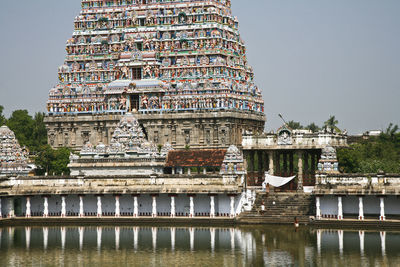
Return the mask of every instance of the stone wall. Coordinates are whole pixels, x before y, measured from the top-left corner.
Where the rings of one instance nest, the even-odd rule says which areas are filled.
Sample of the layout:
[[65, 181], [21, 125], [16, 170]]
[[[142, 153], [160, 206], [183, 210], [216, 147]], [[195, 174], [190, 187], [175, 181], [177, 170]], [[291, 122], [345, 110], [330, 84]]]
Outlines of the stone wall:
[[[136, 113], [135, 116], [143, 126], [148, 136], [148, 140], [158, 144], [170, 143], [176, 148], [184, 148], [189, 145], [192, 148], [218, 148], [227, 147], [232, 144], [241, 145], [242, 141], [242, 131], [249, 131], [261, 133], [264, 129], [265, 120], [265, 116], [249, 112], [217, 111], [219, 112], [205, 112], [159, 113], [144, 114]], [[45, 119], [46, 127], [48, 131], [48, 140], [50, 145], [55, 148], [66, 146], [79, 151], [87, 141], [95, 145], [101, 142], [108, 145], [113, 132], [121, 118], [121, 114], [109, 114], [107, 115], [48, 115]]]

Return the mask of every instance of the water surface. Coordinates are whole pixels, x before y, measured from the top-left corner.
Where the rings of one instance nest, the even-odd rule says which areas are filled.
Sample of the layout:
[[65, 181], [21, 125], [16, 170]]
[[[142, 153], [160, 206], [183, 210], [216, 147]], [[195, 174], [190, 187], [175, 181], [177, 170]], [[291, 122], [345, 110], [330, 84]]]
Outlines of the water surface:
[[291, 226], [267, 226], [257, 227], [253, 226], [233, 228], [185, 227], [105, 227], [100, 227], [12, 227], [0, 228], [0, 266], [160, 266], [400, 266], [400, 232], [359, 231], [341, 230], [319, 230], [303, 226], [296, 230]]

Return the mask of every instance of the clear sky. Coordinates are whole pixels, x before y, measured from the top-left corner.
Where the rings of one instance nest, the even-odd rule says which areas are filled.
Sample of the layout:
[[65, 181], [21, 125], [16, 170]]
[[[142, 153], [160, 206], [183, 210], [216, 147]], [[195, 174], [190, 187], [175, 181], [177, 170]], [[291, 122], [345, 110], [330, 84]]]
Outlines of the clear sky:
[[[383, 129], [391, 122], [400, 124], [400, 0], [394, 0], [241, 0], [232, 0], [233, 13], [239, 18], [241, 35], [246, 43], [249, 61], [255, 71], [257, 85], [262, 89], [266, 108], [268, 130], [278, 128], [281, 122], [277, 114], [282, 113], [287, 120], [301, 121], [304, 125], [314, 121], [320, 125], [331, 115], [335, 115], [339, 121], [339, 127], [355, 134], [372, 129]], [[32, 113], [36, 111], [45, 111], [48, 90], [57, 83], [57, 69], [63, 62], [65, 55], [65, 41], [72, 36], [73, 20], [80, 10], [80, 0], [21, 0], [4, 2], [0, 11], [1, 38], [0, 47], [0, 105], [4, 105], [7, 116], [14, 109], [27, 109]]]

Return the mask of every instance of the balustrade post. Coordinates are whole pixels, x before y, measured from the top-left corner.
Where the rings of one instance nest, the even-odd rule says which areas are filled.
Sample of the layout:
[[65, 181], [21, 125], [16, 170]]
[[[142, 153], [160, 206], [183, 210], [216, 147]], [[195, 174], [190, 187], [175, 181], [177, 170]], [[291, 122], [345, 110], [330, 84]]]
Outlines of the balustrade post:
[[359, 220], [364, 220], [364, 216], [363, 203], [363, 198], [361, 195], [359, 198]]
[[269, 163], [269, 173], [270, 175], [274, 175], [274, 155], [273, 151], [269, 151], [268, 153]]
[[97, 217], [102, 217], [102, 198], [99, 194], [97, 197]]
[[230, 216], [231, 218], [235, 217], [235, 197], [236, 196], [232, 195], [230, 197]]
[[302, 191], [303, 189], [303, 155], [304, 155], [303, 151], [298, 151], [298, 180], [297, 189], [298, 191]]
[[320, 196], [316, 196], [316, 217], [318, 220], [321, 219], [321, 215], [320, 202]]
[[385, 220], [385, 208], [384, 197], [382, 197], [384, 196], [380, 197], [380, 220], [383, 221]]
[[139, 216], [138, 207], [138, 196], [136, 195], [134, 195], [134, 210], [133, 215], [134, 217], [138, 217]]
[[157, 203], [156, 199], [157, 195], [152, 195], [152, 217], [157, 217]]
[[24, 215], [28, 218], [31, 217], [31, 207], [30, 198], [28, 195], [26, 198], [26, 215]]
[[84, 212], [83, 199], [83, 195], [79, 195], [79, 217], [84, 217]]
[[48, 217], [49, 213], [48, 206], [48, 197], [46, 196], [44, 196], [44, 206], [43, 217]]
[[338, 220], [342, 220], [343, 219], [343, 215], [342, 202], [342, 197], [340, 196], [338, 196]]
[[194, 216], [195, 218], [194, 203], [194, 196], [192, 195], [188, 196], [190, 197], [190, 210], [189, 217], [193, 218]]
[[115, 195], [115, 217], [120, 217], [120, 197], [119, 195]]
[[66, 217], [66, 196], [61, 196], [61, 201], [62, 199], [61, 204], [61, 217]]
[[15, 217], [14, 206], [14, 201], [13, 197], [10, 197], [8, 200], [9, 204], [8, 202], [9, 206], [8, 204], [8, 212], [7, 216], [10, 218]]
[[210, 216], [211, 218], [215, 218], [215, 204], [214, 195], [210, 195]]
[[171, 197], [171, 217], [174, 218], [176, 214], [175, 209], [175, 196], [173, 195], [169, 196]]

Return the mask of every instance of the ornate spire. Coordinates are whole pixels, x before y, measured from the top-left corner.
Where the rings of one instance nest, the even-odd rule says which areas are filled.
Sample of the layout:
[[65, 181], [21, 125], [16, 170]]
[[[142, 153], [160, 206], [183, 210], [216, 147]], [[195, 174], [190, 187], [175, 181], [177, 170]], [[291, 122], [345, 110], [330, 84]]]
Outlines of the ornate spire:
[[27, 164], [27, 151], [21, 148], [15, 136], [14, 132], [9, 129], [6, 125], [0, 127], [0, 175], [27, 175], [30, 170]]

